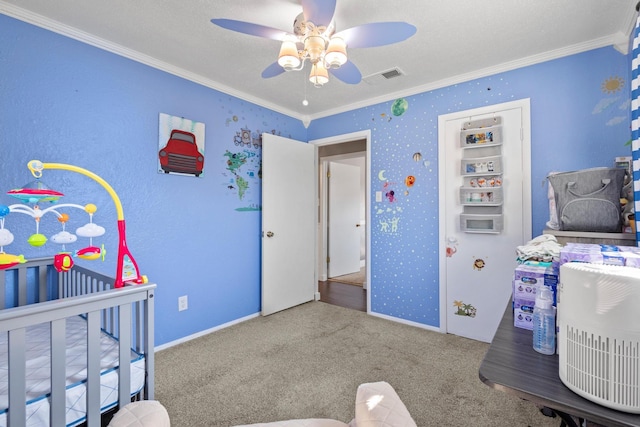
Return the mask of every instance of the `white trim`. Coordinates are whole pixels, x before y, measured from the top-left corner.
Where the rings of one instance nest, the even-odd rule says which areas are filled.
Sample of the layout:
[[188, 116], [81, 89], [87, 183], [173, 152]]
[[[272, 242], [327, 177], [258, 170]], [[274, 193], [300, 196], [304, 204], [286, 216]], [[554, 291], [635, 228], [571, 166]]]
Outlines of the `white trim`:
[[[319, 158], [320, 162], [320, 173], [319, 177], [320, 181], [319, 190], [320, 190], [319, 199], [321, 210], [318, 225], [318, 235], [320, 236], [319, 255], [318, 261], [326, 260], [329, 255], [327, 242], [328, 238], [327, 226], [328, 222], [328, 183], [328, 174], [330, 171], [330, 162], [340, 162], [340, 160], [365, 157], [365, 169], [366, 167], [366, 151], [364, 157], [361, 152], [353, 152], [355, 153], [338, 154]], [[324, 281], [328, 280], [328, 267], [326, 262], [320, 262], [319, 269], [319, 280]], [[366, 266], [366, 260], [360, 260], [360, 267]], [[367, 289], [366, 280], [363, 285], [363, 289]], [[367, 177], [365, 172], [365, 186]]]
[[523, 186], [522, 190], [523, 200], [523, 241], [526, 242], [532, 239], [532, 199], [531, 144], [531, 111], [530, 98], [526, 98], [515, 102], [522, 106], [522, 121], [521, 136], [523, 159]]
[[[234, 89], [199, 75], [172, 65], [118, 44], [113, 43], [67, 25], [0, 0], [0, 13], [71, 38], [149, 66], [235, 97], [286, 115], [302, 121], [306, 128], [312, 120], [318, 119], [361, 108], [450, 86], [460, 83], [564, 57], [607, 46], [613, 46], [623, 53], [625, 43], [629, 36], [620, 33], [550, 51], [509, 62], [444, 79], [424, 85], [372, 98], [359, 102], [311, 115], [304, 115], [268, 101]], [[632, 29], [629, 25], [629, 34]]]
[[358, 131], [346, 134], [338, 135], [309, 141], [309, 143], [319, 146], [329, 145], [357, 140], [365, 139], [369, 141], [371, 137], [371, 131], [372, 130], [368, 129], [363, 131]]
[[[447, 331], [447, 302], [446, 295], [447, 291], [446, 258], [441, 255], [446, 253], [446, 224], [445, 219], [446, 213], [445, 204], [447, 193], [445, 184], [446, 180], [446, 169], [445, 165], [446, 157], [446, 133], [445, 131], [446, 123], [451, 114], [438, 116], [438, 180], [439, 220], [438, 243], [439, 265], [439, 323], [440, 327], [443, 331]], [[457, 115], [459, 113], [452, 113]]]
[[438, 173], [439, 191], [438, 197], [439, 203], [439, 240], [438, 244], [439, 262], [439, 296], [440, 326], [443, 331], [447, 331], [447, 287], [446, 264], [446, 215], [445, 202], [447, 195], [444, 183], [446, 178], [446, 169], [445, 165], [446, 159], [446, 136], [445, 132], [446, 122], [506, 110], [519, 108], [522, 112], [522, 126], [521, 130], [523, 170], [523, 186], [522, 190], [523, 204], [523, 224], [522, 237], [525, 242], [532, 239], [532, 226], [531, 175], [531, 117], [530, 97], [518, 100], [440, 115], [438, 117]]
[[111, 42], [49, 18], [18, 7], [0, 0], [0, 13], [53, 32], [140, 63], [176, 76], [255, 104], [300, 120], [307, 125], [311, 122], [309, 117], [262, 99], [226, 86], [210, 79], [157, 59], [116, 43]]
[[[154, 347], [154, 352], [159, 352], [184, 343], [207, 335], [226, 328], [261, 316], [259, 312], [254, 314], [240, 318], [235, 320], [185, 337]], [[444, 333], [443, 329], [419, 323], [368, 311], [370, 315], [394, 322], [416, 327], [422, 329], [428, 330], [436, 332]], [[319, 300], [319, 296], [316, 300]]]
[[364, 139], [366, 140], [366, 185], [365, 189], [366, 217], [365, 231], [366, 249], [365, 263], [366, 271], [367, 307], [367, 313], [371, 314], [371, 292], [370, 292], [372, 280], [371, 279], [371, 203], [370, 198], [371, 186], [370, 182], [371, 172], [371, 129], [355, 132], [309, 141], [309, 143], [317, 146], [321, 146], [335, 144]]
[[394, 322], [416, 327], [421, 329], [428, 330], [441, 333], [445, 333], [446, 331], [441, 328], [436, 327], [399, 318], [378, 313], [370, 312], [369, 314], [373, 316], [388, 320]]
[[167, 349], [186, 342], [209, 334], [243, 322], [260, 316], [259, 312], [253, 314], [225, 323], [196, 333], [161, 345], [154, 347], [154, 351], [157, 352]]
[[310, 120], [314, 120], [338, 114], [404, 97], [408, 97], [414, 95], [431, 91], [484, 77], [490, 76], [509, 71], [592, 50], [608, 46], [617, 46], [621, 43], [620, 34], [614, 36], [601, 38], [532, 56], [527, 57], [467, 73], [447, 78], [424, 85], [415, 87], [405, 90], [383, 95], [363, 101], [347, 105], [334, 109], [321, 112], [310, 116]]

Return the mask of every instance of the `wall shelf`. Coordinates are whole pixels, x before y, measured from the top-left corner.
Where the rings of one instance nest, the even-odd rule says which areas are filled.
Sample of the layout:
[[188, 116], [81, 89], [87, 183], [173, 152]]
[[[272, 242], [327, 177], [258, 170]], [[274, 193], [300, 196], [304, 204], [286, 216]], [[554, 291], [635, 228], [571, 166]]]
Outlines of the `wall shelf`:
[[466, 123], [466, 127], [460, 130], [460, 146], [463, 150], [460, 169], [460, 173], [463, 183], [459, 191], [459, 202], [463, 207], [463, 211], [460, 215], [460, 230], [466, 233], [474, 233], [497, 234], [501, 233], [504, 227], [502, 176], [503, 168], [502, 145], [502, 134], [501, 117]]
[[460, 203], [464, 206], [501, 206], [503, 203], [503, 191], [502, 187], [466, 187], [464, 186], [460, 188]]
[[460, 143], [462, 148], [471, 148], [493, 146], [502, 144], [502, 130], [501, 126], [490, 126], [492, 127], [479, 128], [475, 128], [461, 131], [460, 136]]
[[461, 174], [465, 176], [473, 175], [476, 176], [491, 174], [498, 174], [502, 173], [502, 160], [501, 156], [487, 156], [485, 157], [477, 157], [463, 158], [461, 162]]

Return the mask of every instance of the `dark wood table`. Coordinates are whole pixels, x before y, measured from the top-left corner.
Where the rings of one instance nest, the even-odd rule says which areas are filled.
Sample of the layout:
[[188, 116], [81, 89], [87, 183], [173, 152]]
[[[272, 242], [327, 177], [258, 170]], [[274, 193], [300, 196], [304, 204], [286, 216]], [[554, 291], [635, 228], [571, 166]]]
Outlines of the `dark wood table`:
[[535, 404], [549, 408], [555, 412], [569, 425], [575, 425], [567, 414], [606, 426], [640, 426], [640, 416], [611, 409], [588, 400], [573, 392], [563, 384], [559, 377], [559, 359], [557, 355], [545, 355], [537, 353], [532, 347], [532, 331], [513, 327], [513, 312], [509, 303], [491, 344], [479, 369], [479, 377], [486, 384], [491, 387], [519, 397]]

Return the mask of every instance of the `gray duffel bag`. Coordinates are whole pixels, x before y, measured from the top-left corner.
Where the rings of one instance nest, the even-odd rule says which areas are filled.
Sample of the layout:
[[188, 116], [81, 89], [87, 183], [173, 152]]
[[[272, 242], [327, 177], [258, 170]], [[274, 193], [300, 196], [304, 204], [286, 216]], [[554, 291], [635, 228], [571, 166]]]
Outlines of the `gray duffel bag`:
[[559, 226], [560, 230], [569, 231], [602, 232], [621, 232], [622, 222], [620, 198], [625, 176], [625, 170], [621, 168], [608, 168], [602, 167], [581, 170], [577, 171], [552, 174], [547, 177], [553, 188]]

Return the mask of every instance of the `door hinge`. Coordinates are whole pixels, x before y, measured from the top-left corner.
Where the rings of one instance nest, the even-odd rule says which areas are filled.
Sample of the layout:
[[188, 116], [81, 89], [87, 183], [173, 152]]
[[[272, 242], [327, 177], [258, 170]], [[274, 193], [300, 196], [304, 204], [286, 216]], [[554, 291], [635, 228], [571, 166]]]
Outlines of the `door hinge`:
[[330, 263], [330, 257], [327, 257], [326, 260], [327, 263]]
[[329, 171], [327, 171], [327, 178], [330, 178], [331, 174], [331, 172]]

